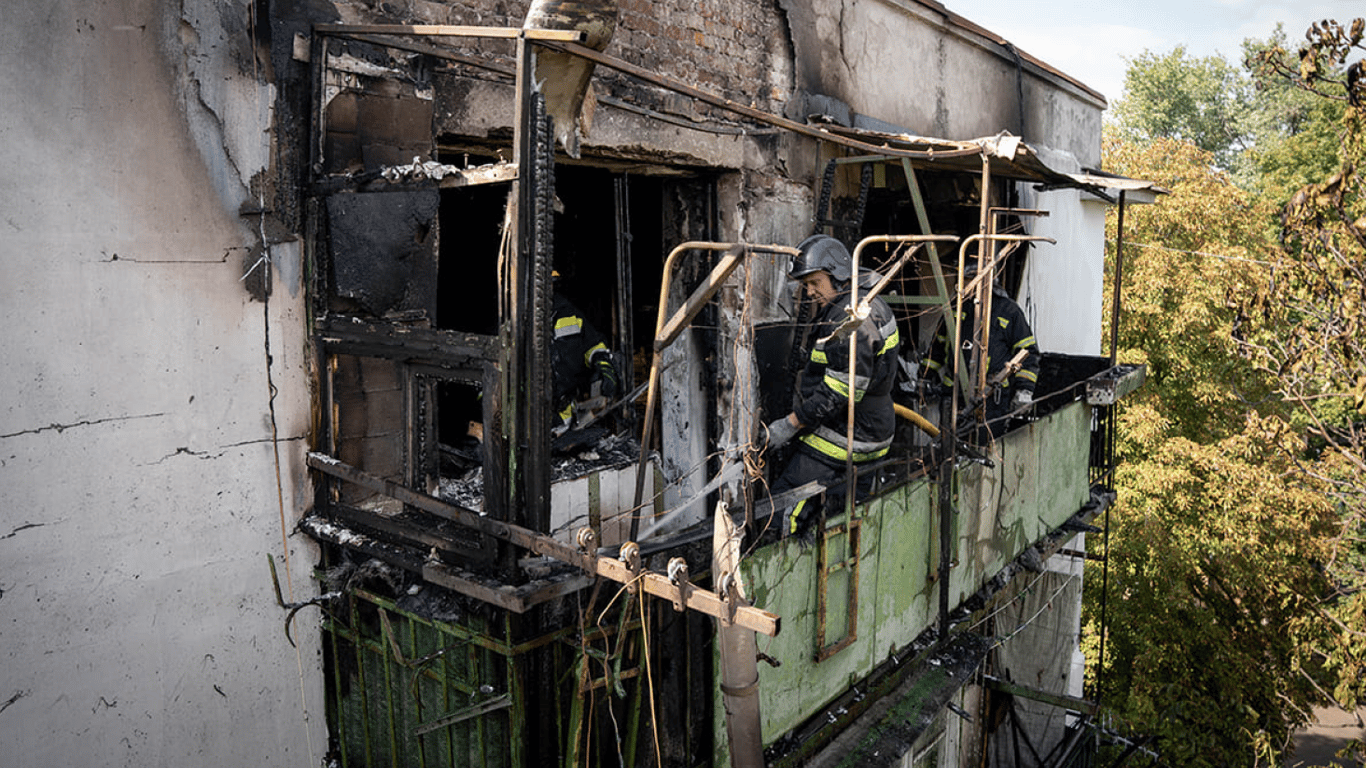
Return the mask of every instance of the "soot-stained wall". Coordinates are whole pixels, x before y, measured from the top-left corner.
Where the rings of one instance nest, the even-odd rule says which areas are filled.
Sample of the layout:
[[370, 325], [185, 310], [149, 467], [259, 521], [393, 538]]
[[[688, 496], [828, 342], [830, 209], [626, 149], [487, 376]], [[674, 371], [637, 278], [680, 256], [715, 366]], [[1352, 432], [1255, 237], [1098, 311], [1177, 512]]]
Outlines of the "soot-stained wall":
[[78, 2], [74, 0], [12, 0], [0, 12], [0, 209], [0, 316], [4, 324], [0, 442], [0, 738], [9, 766], [100, 765], [317, 765], [326, 747], [318, 637], [310, 620], [295, 622], [298, 652], [285, 641], [265, 556], [275, 556], [287, 600], [317, 594], [308, 576], [317, 554], [292, 528], [310, 494], [303, 465], [310, 410], [298, 241], [275, 220], [272, 185], [274, 92], [251, 3], [218, 0]]

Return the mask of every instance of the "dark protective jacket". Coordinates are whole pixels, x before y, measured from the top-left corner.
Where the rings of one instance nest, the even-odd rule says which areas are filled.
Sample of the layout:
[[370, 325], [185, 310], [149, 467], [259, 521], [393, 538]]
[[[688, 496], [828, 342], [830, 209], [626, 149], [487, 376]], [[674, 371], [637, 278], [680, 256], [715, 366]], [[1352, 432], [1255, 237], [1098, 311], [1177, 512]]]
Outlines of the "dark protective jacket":
[[[1040, 353], [1032, 330], [1020, 307], [1000, 290], [992, 296], [992, 312], [994, 319], [988, 340], [987, 369], [988, 378], [995, 376], [1020, 349], [1028, 349], [1030, 354], [1025, 359], [1020, 370], [1002, 384], [1003, 392], [1013, 392], [1015, 388], [1032, 392], [1037, 382], [1040, 363]], [[947, 353], [947, 331], [942, 322], [926, 363], [927, 373], [937, 374], [946, 386], [953, 386], [953, 360]], [[963, 341], [959, 344], [965, 363], [971, 363], [971, 337], [976, 311], [975, 302], [964, 302], [960, 330]]]
[[847, 293], [817, 312], [813, 331], [814, 343], [801, 377], [800, 401], [794, 410], [798, 419], [808, 428], [798, 437], [799, 449], [827, 463], [843, 465], [849, 455], [847, 430], [848, 400], [852, 393], [855, 402], [852, 452], [854, 462], [866, 462], [880, 458], [888, 452], [895, 430], [895, 416], [891, 394], [896, 372], [899, 334], [893, 312], [880, 298], [874, 299], [869, 316], [857, 329], [854, 381], [849, 381], [849, 342], [848, 337], [821, 341], [832, 333], [848, 315], [849, 297]]
[[554, 405], [557, 411], [569, 406], [581, 390], [587, 389], [600, 365], [610, 365], [610, 354], [601, 335], [583, 316], [573, 304], [556, 292], [554, 297], [551, 348]]

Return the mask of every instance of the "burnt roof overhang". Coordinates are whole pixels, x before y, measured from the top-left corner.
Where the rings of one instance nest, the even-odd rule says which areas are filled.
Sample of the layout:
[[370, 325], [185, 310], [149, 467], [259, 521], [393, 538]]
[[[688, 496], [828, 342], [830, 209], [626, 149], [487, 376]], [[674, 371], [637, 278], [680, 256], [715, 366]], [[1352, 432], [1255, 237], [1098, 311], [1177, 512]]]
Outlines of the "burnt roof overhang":
[[848, 127], [830, 122], [816, 115], [808, 120], [830, 134], [901, 152], [911, 151], [925, 154], [910, 161], [918, 169], [980, 174], [983, 166], [982, 157], [987, 159], [993, 177], [1034, 184], [1041, 191], [1070, 188], [1082, 190], [1113, 203], [1115, 191], [1145, 192], [1154, 197], [1168, 192], [1150, 181], [1132, 179], [1091, 169], [1083, 169], [1082, 173], [1066, 173], [1052, 169], [1042, 161], [1037, 152], [1019, 137], [1005, 132], [993, 136], [964, 140], [953, 140]]
[[1155, 202], [1158, 195], [1171, 194], [1170, 190], [1158, 186], [1156, 182], [1126, 177], [1095, 169], [1083, 169], [1079, 174], [1066, 174], [1085, 189], [1101, 188], [1106, 191], [1104, 198], [1111, 201], [1121, 193], [1125, 193], [1126, 202], [1143, 204]]

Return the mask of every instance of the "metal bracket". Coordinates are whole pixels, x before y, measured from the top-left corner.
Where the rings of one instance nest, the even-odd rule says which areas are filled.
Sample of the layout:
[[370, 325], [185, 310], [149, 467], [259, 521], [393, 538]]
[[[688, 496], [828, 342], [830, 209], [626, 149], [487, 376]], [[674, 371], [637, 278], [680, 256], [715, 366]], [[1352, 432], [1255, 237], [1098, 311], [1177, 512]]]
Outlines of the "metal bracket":
[[685, 559], [681, 557], [675, 557], [669, 561], [667, 569], [667, 576], [670, 582], [678, 587], [678, 594], [673, 601], [674, 609], [678, 612], [682, 612], [686, 609], [687, 595], [687, 590], [690, 585], [688, 574], [688, 567]]
[[629, 594], [636, 595], [640, 586], [639, 582], [642, 570], [639, 544], [632, 541], [627, 541], [621, 545], [619, 552], [620, 559], [631, 574], [631, 578], [626, 584], [626, 588]]

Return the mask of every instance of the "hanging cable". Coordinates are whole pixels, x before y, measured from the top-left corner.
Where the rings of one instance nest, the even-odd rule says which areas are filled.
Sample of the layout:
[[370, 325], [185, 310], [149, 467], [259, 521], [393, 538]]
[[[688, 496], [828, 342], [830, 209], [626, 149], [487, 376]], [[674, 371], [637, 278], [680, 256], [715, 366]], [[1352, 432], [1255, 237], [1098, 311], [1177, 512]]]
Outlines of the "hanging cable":
[[[275, 405], [278, 389], [273, 380], [273, 363], [270, 342], [270, 296], [273, 277], [270, 245], [265, 229], [266, 207], [264, 197], [265, 184], [257, 187], [258, 231], [262, 255], [240, 280], [244, 280], [259, 266], [263, 269], [263, 287], [262, 296], [265, 370], [268, 392], [268, 407], [279, 518], [286, 575], [286, 585], [291, 603], [295, 602], [287, 523], [283, 494], [282, 465], [279, 442], [277, 415]], [[253, 81], [256, 85], [257, 116], [261, 123], [268, 124], [269, 108], [263, 102], [258, 54], [255, 50], [258, 25], [257, 12], [258, 4], [251, 3], [248, 14], [250, 42], [253, 48]], [[310, 764], [316, 763], [309, 713], [306, 682], [302, 659], [302, 650], [296, 643], [295, 650], [301, 707], [304, 714], [304, 728]], [[271, 148], [270, 130], [261, 132], [269, 156]]]

